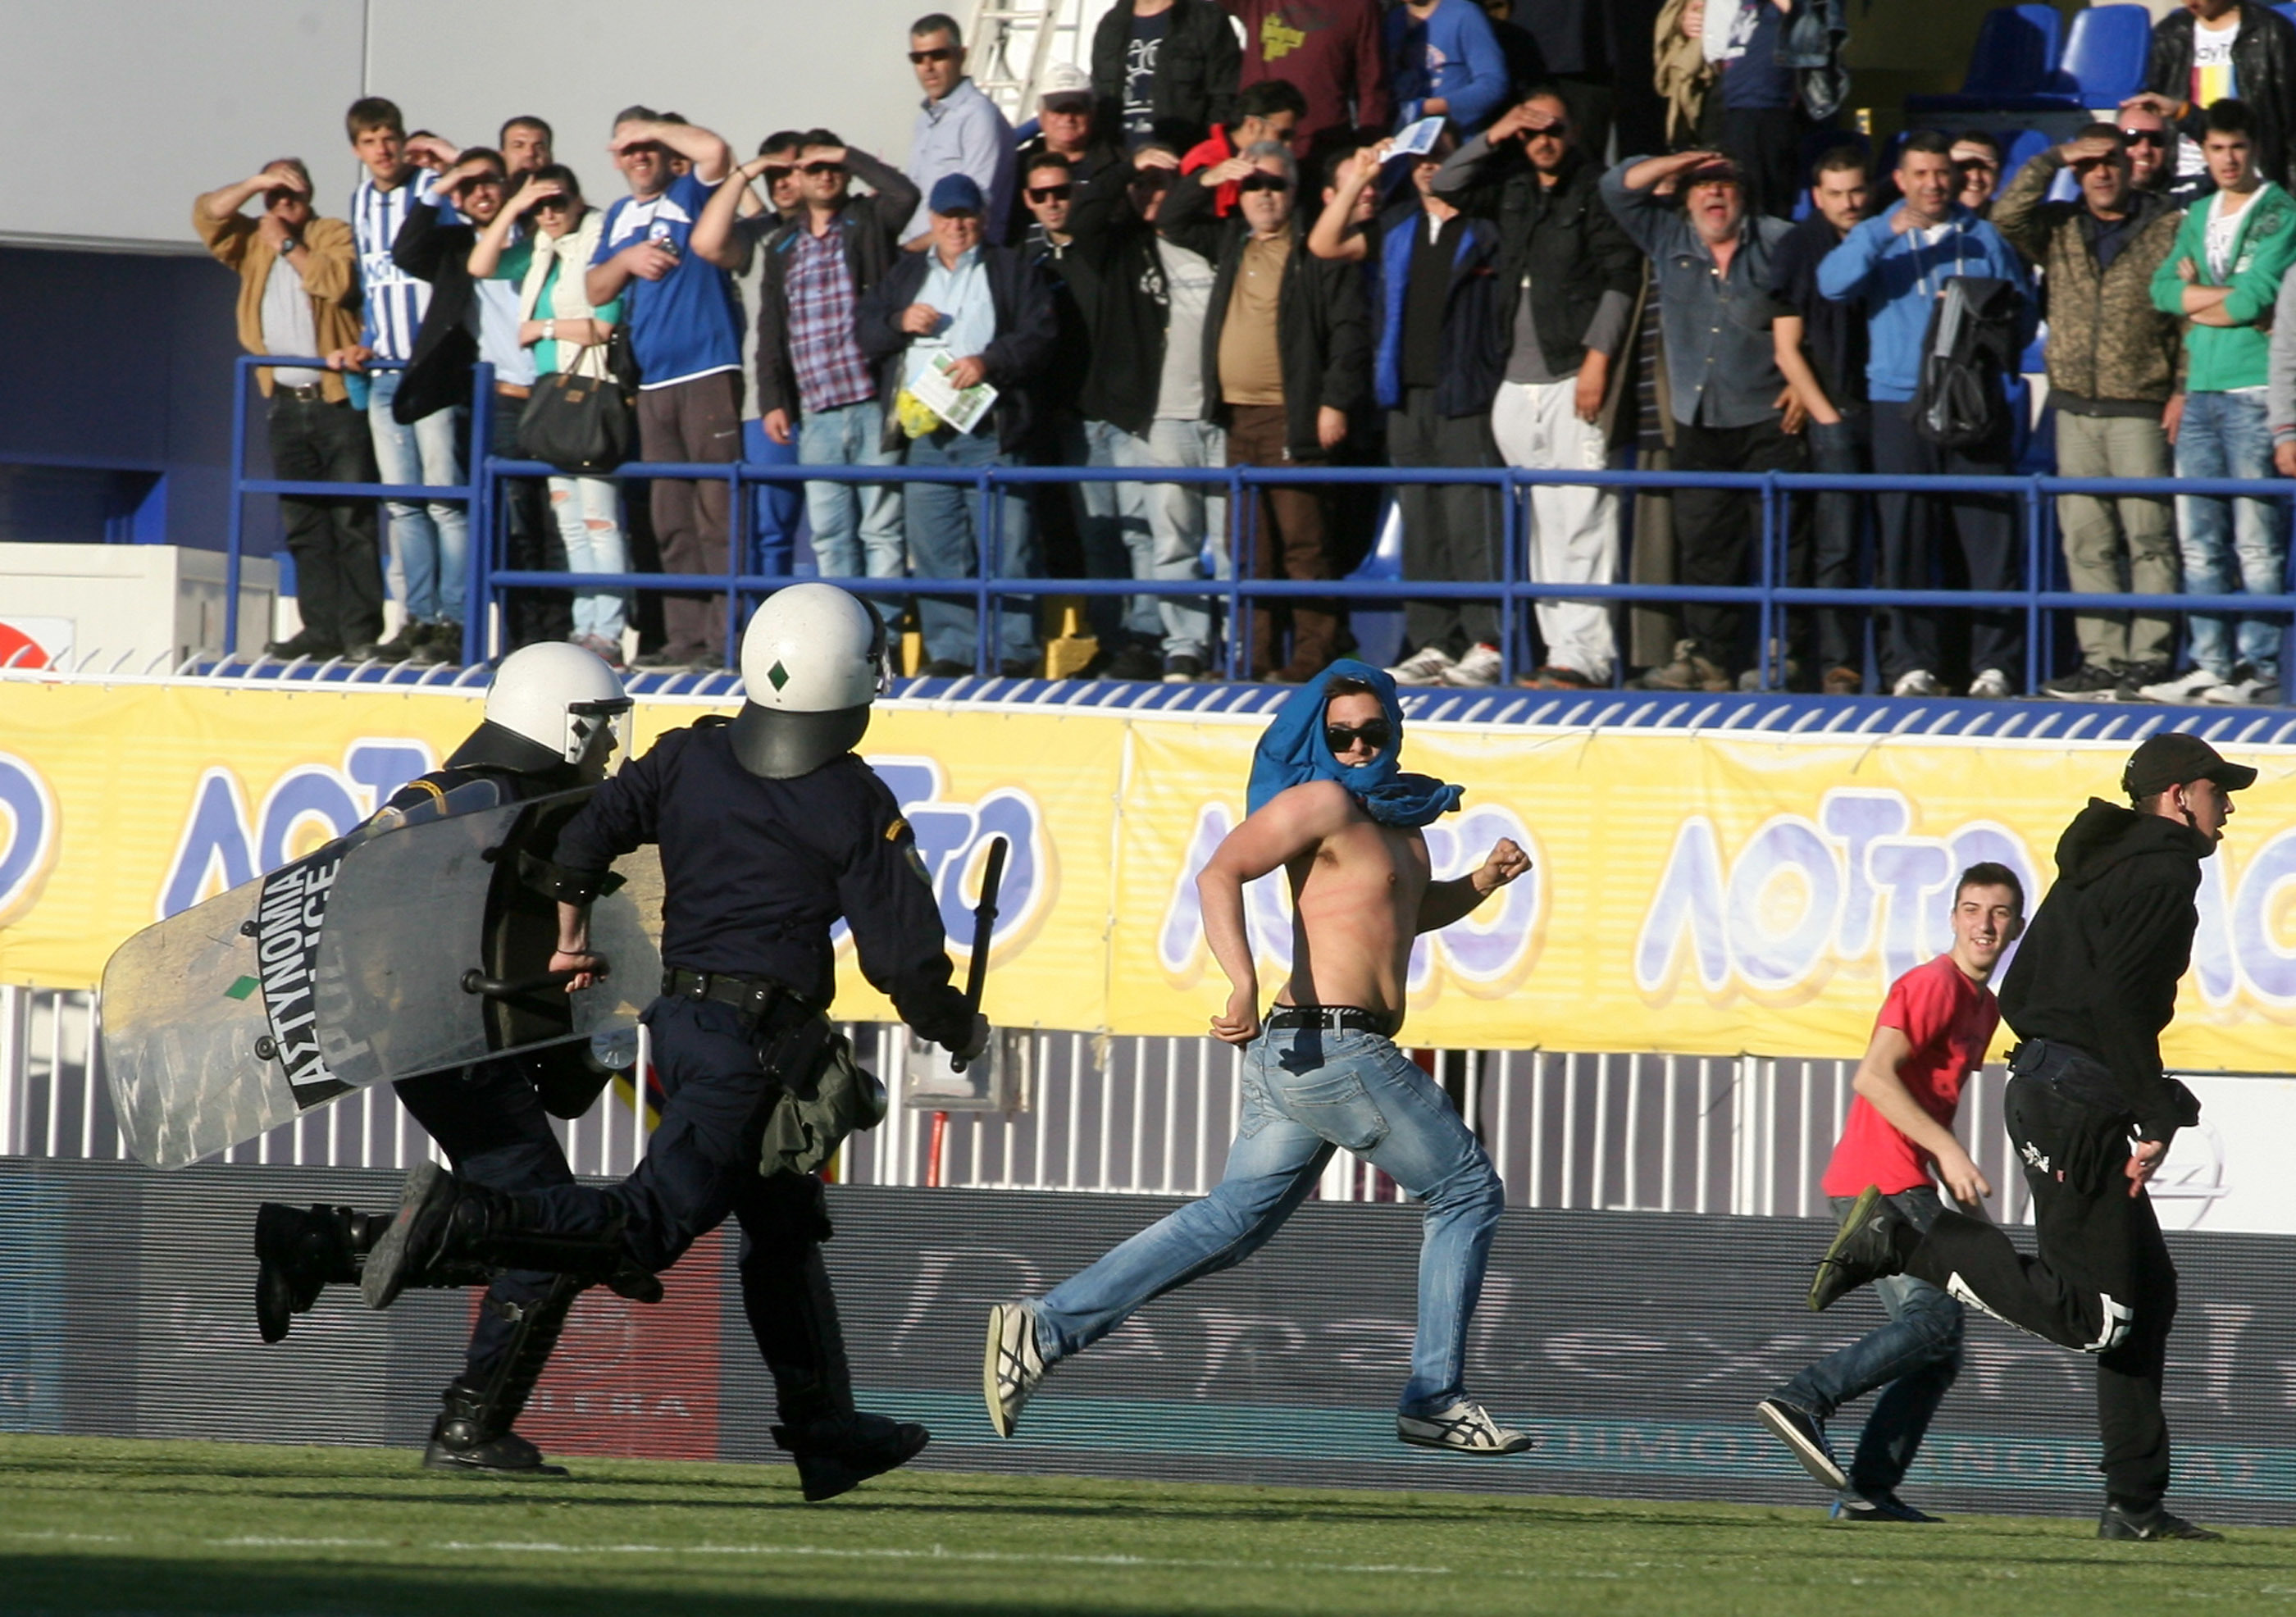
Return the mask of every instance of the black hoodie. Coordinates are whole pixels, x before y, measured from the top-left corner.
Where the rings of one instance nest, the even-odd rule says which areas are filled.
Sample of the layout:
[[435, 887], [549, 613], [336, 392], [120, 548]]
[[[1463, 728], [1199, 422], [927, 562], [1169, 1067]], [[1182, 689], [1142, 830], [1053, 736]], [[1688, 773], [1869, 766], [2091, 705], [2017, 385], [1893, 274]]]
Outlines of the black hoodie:
[[2197, 1120], [2197, 1101], [2162, 1071], [2157, 1038], [2173, 1015], [2177, 986], [2187, 969], [2197, 919], [2194, 899], [2200, 882], [2200, 860], [2214, 851], [2207, 837], [2180, 823], [2093, 798], [2063, 833], [2056, 849], [2058, 880], [2038, 911], [1998, 992], [2002, 1014], [2020, 1037], [2069, 1044], [2098, 1058], [2110, 1071], [2109, 1091], [2079, 1097], [2126, 1115], [2147, 1140], [2162, 1140]]

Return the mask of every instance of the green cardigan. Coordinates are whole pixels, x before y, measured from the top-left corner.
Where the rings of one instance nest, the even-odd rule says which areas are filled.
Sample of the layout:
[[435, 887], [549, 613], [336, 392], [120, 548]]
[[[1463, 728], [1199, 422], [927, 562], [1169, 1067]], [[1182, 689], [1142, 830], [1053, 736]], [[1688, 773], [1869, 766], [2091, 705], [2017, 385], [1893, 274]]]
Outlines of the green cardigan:
[[2199, 272], [2196, 285], [2228, 285], [2232, 290], [2222, 309], [2235, 324], [2224, 327], [2187, 323], [2185, 338], [2189, 361], [2185, 385], [2187, 391], [2224, 391], [2267, 385], [2270, 336], [2254, 323], [2270, 318], [2281, 282], [2296, 262], [2296, 200], [2267, 180], [2240, 217], [2234, 245], [2232, 273], [2223, 280], [2208, 273], [2206, 244], [2213, 197], [2198, 200], [2188, 210], [2171, 251], [2153, 275], [2151, 288], [2153, 303], [2163, 312], [2182, 315], [2184, 284], [2177, 266], [2188, 258]]

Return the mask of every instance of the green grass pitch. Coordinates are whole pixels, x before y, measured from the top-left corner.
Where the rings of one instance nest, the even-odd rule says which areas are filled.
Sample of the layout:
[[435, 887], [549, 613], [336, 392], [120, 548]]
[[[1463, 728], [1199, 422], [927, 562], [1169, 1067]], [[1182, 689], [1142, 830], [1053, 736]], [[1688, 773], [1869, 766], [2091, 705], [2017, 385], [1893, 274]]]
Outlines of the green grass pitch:
[[1949, 1614], [2296, 1610], [2296, 1531], [2250, 1529], [2216, 1545], [2102, 1545], [2088, 1521], [1967, 1517], [1931, 1528], [1833, 1526], [1820, 1511], [1578, 1499], [1250, 1489], [905, 1473], [824, 1506], [804, 1506], [788, 1468], [578, 1460], [576, 1481], [514, 1484], [425, 1474], [409, 1452], [26, 1437], [0, 1437], [0, 1613], [95, 1617], [187, 1613], [343, 1617], [522, 1617], [526, 1613], [1446, 1613]]

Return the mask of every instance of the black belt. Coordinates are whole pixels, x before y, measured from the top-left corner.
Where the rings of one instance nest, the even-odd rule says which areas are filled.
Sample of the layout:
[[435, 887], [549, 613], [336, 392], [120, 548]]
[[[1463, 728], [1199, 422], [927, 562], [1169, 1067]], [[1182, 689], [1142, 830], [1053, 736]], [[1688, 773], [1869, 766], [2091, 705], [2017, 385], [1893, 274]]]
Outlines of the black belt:
[[275, 394], [282, 394], [296, 401], [308, 404], [324, 402], [324, 382], [298, 385], [279, 382], [275, 380], [274, 389]]
[[1355, 1030], [1391, 1037], [1397, 1020], [1390, 1014], [1352, 1006], [1295, 1006], [1279, 1005], [1271, 1007], [1265, 1020], [1269, 1029], [1315, 1027], [1336, 1030]]
[[786, 986], [773, 979], [726, 973], [698, 973], [674, 967], [664, 970], [661, 983], [661, 995], [697, 1001], [712, 1001], [735, 1006], [754, 1022], [762, 1019], [783, 999], [794, 1001], [797, 997]]

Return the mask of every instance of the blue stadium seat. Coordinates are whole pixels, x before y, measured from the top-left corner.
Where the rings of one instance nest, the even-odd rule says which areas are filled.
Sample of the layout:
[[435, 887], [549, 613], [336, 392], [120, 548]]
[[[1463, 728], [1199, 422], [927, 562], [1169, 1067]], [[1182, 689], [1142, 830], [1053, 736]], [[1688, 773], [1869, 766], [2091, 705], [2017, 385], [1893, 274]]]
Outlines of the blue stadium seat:
[[2029, 4], [1994, 9], [1984, 17], [1960, 93], [1909, 96], [1905, 104], [1908, 114], [1972, 112], [2002, 106], [2005, 100], [2032, 96], [2052, 88], [2061, 43], [2061, 17], [2053, 4]]
[[1994, 196], [1999, 196], [2017, 173], [2035, 156], [2057, 143], [2052, 136], [2041, 130], [2027, 129], [2017, 131], [1996, 131], [1996, 138], [2004, 141], [2005, 155], [2002, 168], [1997, 177]]
[[2044, 87], [2033, 94], [2010, 96], [1997, 103], [2005, 110], [2047, 111], [2113, 107], [2142, 88], [2149, 55], [2152, 21], [2145, 7], [2129, 3], [2095, 5], [2075, 14], [2060, 62]]

